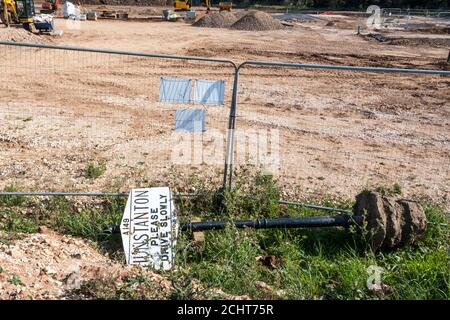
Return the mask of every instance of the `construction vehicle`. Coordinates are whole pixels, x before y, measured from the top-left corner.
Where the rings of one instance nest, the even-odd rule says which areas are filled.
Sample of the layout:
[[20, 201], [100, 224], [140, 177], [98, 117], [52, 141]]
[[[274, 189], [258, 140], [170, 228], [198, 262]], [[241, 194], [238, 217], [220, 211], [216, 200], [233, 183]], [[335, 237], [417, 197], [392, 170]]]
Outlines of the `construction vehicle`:
[[232, 2], [219, 2], [219, 11], [231, 11], [232, 7]]
[[[192, 7], [191, 0], [175, 0], [174, 3], [175, 12], [176, 11], [190, 11]], [[210, 10], [210, 0], [203, 0], [202, 2], [202, 6], [206, 7], [209, 14]]]
[[11, 25], [22, 25], [24, 29], [25, 29], [31, 32], [38, 30], [41, 32], [52, 32], [54, 28], [53, 18], [51, 16], [47, 17], [40, 16], [36, 16], [34, 4], [34, 0], [1, 0], [0, 12], [1, 22], [8, 27]]
[[46, 1], [42, 3], [42, 10], [41, 8], [40, 12], [46, 14], [50, 14], [55, 12], [58, 10], [60, 2], [59, 0], [46, 0]]
[[191, 8], [191, 0], [175, 0], [174, 3], [175, 12], [176, 11], [189, 11]]
[[1, 22], [7, 26], [14, 24], [22, 24], [28, 31], [33, 23], [33, 18], [35, 15], [34, 0], [0, 0], [2, 1], [0, 9]]

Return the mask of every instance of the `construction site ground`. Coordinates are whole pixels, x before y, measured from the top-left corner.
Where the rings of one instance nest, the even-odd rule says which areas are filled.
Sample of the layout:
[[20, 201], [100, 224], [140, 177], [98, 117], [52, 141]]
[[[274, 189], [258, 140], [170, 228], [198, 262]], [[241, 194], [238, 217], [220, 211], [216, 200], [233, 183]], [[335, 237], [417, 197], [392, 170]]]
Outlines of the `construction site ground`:
[[[224, 131], [227, 127], [233, 71], [217, 65], [160, 60], [149, 62], [145, 59], [90, 56], [85, 61], [82, 54], [50, 54], [47, 61], [43, 49], [0, 48], [2, 77], [9, 75], [15, 79], [12, 84], [2, 80], [0, 100], [0, 190], [12, 185], [23, 191], [128, 191], [132, 188], [168, 185], [175, 191], [196, 192], [196, 180], [189, 177], [195, 173], [209, 189], [219, 187], [222, 181], [223, 162], [176, 165], [171, 162], [174, 105], [161, 112], [158, 108], [159, 79], [163, 74], [197, 79], [222, 79], [226, 81], [225, 105], [207, 109], [214, 121], [208, 119], [207, 126]], [[365, 187], [399, 185], [404, 196], [415, 199], [426, 198], [450, 208], [450, 90], [448, 77], [410, 74], [362, 73], [346, 71], [246, 67], [242, 71], [238, 96], [237, 127], [242, 130], [278, 129], [280, 140], [280, 168], [274, 172], [285, 200], [307, 200], [336, 198], [350, 200]], [[449, 31], [388, 29], [381, 31], [390, 41], [380, 42], [366, 35], [380, 32], [367, 29], [363, 17], [336, 15], [308, 15], [286, 22], [283, 29], [266, 31], [243, 31], [221, 28], [201, 28], [182, 21], [132, 20], [158, 15], [163, 8], [133, 7], [116, 7], [130, 12], [130, 20], [69, 21], [61, 18], [56, 19], [56, 28], [65, 31], [61, 36], [43, 36], [27, 34], [18, 29], [0, 28], [0, 39], [58, 45], [230, 59], [237, 62], [249, 60], [294, 62], [298, 63], [449, 70], [447, 62], [450, 40]], [[0, 245], [0, 299], [37, 299], [70, 298], [69, 292], [83, 281], [107, 277], [119, 287], [144, 274], [154, 285], [147, 291], [172, 291], [170, 282], [160, 275], [123, 265], [99, 252], [91, 242], [41, 229], [41, 233], [33, 234]], [[445, 24], [443, 19], [417, 18], [416, 24], [430, 23]], [[216, 297], [230, 299], [247, 299], [247, 296], [231, 296], [221, 291]], [[239, 158], [236, 165], [247, 166], [249, 161]], [[356, 34], [358, 25], [363, 26], [361, 35]], [[11, 66], [19, 60], [23, 65]], [[22, 54], [13, 58], [13, 52]]]
[[[449, 163], [450, 151], [449, 130], [450, 94], [448, 77], [406, 74], [386, 74], [269, 68], [243, 68], [240, 81], [237, 128], [242, 129], [263, 129], [276, 128], [280, 130], [280, 170], [276, 173], [285, 199], [308, 199], [329, 196], [350, 199], [364, 187], [377, 185], [389, 186], [399, 183], [406, 197], [427, 197], [449, 207]], [[119, 92], [120, 100], [88, 105], [81, 97], [64, 103], [64, 89], [76, 88], [80, 92], [93, 89], [96, 84], [78, 81], [79, 72], [50, 84], [40, 81], [17, 80], [12, 91], [3, 91], [1, 100], [0, 165], [0, 188], [14, 184], [25, 190], [70, 190], [99, 191], [111, 188], [113, 180], [125, 191], [146, 181], [152, 184], [169, 184], [177, 190], [191, 188], [184, 178], [193, 171], [213, 185], [220, 185], [223, 164], [198, 164], [177, 167], [175, 177], [169, 157], [156, 171], [152, 165], [160, 160], [151, 148], [165, 148], [168, 153], [173, 145], [167, 142], [172, 131], [173, 113], [159, 114], [152, 113], [152, 101], [148, 101], [137, 80], [132, 84], [117, 84], [112, 72], [106, 68], [91, 73], [110, 80], [95, 88], [96, 92]], [[61, 18], [56, 19], [56, 27], [65, 31], [62, 36], [38, 36], [49, 44], [231, 59], [237, 62], [252, 60], [359, 66], [431, 69], [446, 70], [450, 36], [444, 32], [427, 32], [423, 30], [387, 29], [381, 32], [399, 43], [380, 42], [365, 35], [378, 31], [362, 28], [363, 35], [356, 35], [358, 25], [365, 26], [365, 18], [337, 15], [312, 15], [289, 22], [283, 29], [267, 31], [242, 31], [220, 28], [200, 28], [184, 22], [116, 20], [81, 21], [77, 24]], [[188, 64], [181, 64], [178, 71], [172, 64], [170, 72], [196, 78], [225, 78], [228, 90], [232, 85], [232, 77], [218, 69], [199, 68], [198, 63], [191, 71]], [[82, 175], [87, 162], [106, 161], [106, 171], [98, 179], [87, 179]], [[101, 139], [83, 140], [76, 134], [94, 122]], [[167, 71], [162, 60], [153, 69], [152, 95], [157, 96], [159, 75]], [[131, 10], [136, 17], [153, 16], [163, 8], [119, 7]], [[142, 62], [126, 64], [126, 74], [131, 82], [135, 73], [141, 78]], [[226, 103], [216, 125], [226, 129], [230, 97], [227, 90]], [[115, 119], [136, 119], [136, 124], [127, 124], [126, 134], [121, 130], [123, 123]], [[74, 59], [73, 65], [66, 61], [56, 68], [76, 68], [78, 60]], [[114, 119], [94, 117], [113, 109]], [[60, 117], [53, 113], [52, 106], [68, 114]], [[139, 107], [146, 111], [144, 119]], [[91, 111], [93, 117], [85, 117]]]

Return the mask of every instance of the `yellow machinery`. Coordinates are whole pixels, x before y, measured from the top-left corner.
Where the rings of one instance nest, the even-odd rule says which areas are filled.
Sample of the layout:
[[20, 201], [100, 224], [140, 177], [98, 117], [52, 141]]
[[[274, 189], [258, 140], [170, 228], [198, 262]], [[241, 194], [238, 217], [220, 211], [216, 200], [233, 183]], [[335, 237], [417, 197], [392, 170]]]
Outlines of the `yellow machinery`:
[[[174, 7], [176, 11], [187, 11], [191, 10], [192, 4], [191, 5], [191, 0], [175, 0], [174, 3]], [[210, 0], [203, 0], [202, 2], [202, 6], [206, 7], [208, 13], [210, 10]], [[231, 2], [225, 2], [223, 3], [227, 3], [231, 4]], [[220, 9], [220, 5], [219, 3], [219, 7]]]
[[0, 12], [1, 22], [7, 26], [14, 24], [23, 24], [24, 28], [29, 30], [33, 22], [33, 18], [35, 15], [34, 0], [0, 0], [1, 2]]
[[180, 11], [189, 11], [191, 8], [191, 1], [189, 0], [175, 0], [174, 2], [174, 6], [175, 10]]
[[232, 7], [232, 2], [219, 2], [219, 11], [231, 11]]

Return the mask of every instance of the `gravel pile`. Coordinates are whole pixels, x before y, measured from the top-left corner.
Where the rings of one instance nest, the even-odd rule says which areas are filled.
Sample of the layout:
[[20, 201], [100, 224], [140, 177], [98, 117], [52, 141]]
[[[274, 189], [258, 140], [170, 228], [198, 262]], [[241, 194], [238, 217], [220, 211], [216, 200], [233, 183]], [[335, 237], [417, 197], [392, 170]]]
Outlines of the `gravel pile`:
[[217, 12], [210, 14], [208, 14], [203, 17], [194, 23], [193, 25], [197, 27], [218, 28], [228, 28], [232, 26], [237, 20], [236, 16], [232, 13], [227, 11], [222, 11], [224, 12]]
[[238, 30], [258, 31], [275, 30], [283, 28], [283, 26], [280, 21], [273, 19], [271, 15], [260, 11], [239, 11], [235, 13], [224, 11], [222, 12], [217, 12], [206, 15], [194, 23], [193, 25], [197, 27], [220, 28], [228, 28]]
[[277, 20], [273, 19], [271, 15], [260, 11], [250, 11], [234, 23], [231, 27], [231, 29], [241, 30], [256, 31], [262, 31], [282, 29], [283, 25]]

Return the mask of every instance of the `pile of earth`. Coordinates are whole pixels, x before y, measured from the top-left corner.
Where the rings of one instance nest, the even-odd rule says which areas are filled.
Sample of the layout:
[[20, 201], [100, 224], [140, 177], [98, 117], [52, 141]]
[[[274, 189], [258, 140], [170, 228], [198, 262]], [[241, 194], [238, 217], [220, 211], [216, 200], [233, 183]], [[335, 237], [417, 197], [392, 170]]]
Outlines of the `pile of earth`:
[[51, 42], [50, 39], [43, 36], [37, 35], [25, 30], [26, 29], [9, 27], [10, 28], [0, 28], [0, 41], [24, 42], [33, 43], [47, 44]]
[[[15, 234], [16, 240], [5, 240], [10, 237], [0, 231], [0, 286], [0, 300], [23, 299], [81, 299], [101, 297], [109, 299], [113, 298], [115, 293], [123, 291], [124, 286], [130, 285], [130, 280], [141, 277], [145, 278], [146, 282], [132, 284], [133, 291], [137, 294], [145, 295], [146, 299], [160, 299], [167, 298], [174, 289], [172, 281], [162, 275], [152, 271], [148, 268], [134, 265], [125, 265], [103, 253], [96, 243], [83, 239], [67, 235], [61, 235], [45, 227], [40, 227], [40, 233], [24, 235]], [[205, 293], [208, 298], [237, 300], [249, 299], [249, 296], [237, 296], [228, 294], [217, 288], [206, 290], [196, 279], [192, 279], [193, 291], [201, 293]]]
[[283, 27], [280, 21], [273, 19], [272, 16], [264, 12], [258, 11], [250, 11], [245, 15], [234, 23], [231, 27], [231, 29], [241, 30], [256, 31], [264, 31], [282, 29]]
[[221, 12], [217, 12], [209, 14], [206, 15], [194, 23], [193, 25], [197, 27], [218, 28], [228, 28], [232, 26], [237, 20], [237, 18], [234, 13], [232, 13], [227, 11], [223, 11]]
[[198, 27], [219, 28], [228, 28], [238, 30], [259, 31], [274, 30], [281, 29], [283, 26], [280, 21], [273, 19], [271, 15], [260, 11], [242, 11], [234, 13], [225, 11], [223, 12], [217, 12], [206, 15], [194, 23], [193, 25]]

